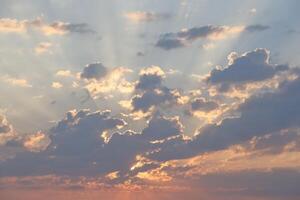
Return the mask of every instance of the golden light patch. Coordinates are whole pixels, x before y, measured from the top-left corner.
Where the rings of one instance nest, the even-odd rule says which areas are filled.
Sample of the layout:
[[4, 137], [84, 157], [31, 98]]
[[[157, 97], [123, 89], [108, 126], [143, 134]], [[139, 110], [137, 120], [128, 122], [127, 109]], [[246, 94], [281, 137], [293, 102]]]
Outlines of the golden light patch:
[[41, 132], [37, 132], [36, 134], [32, 135], [31, 135], [25, 140], [23, 144], [25, 148], [29, 150], [30, 151], [35, 152], [39, 152], [45, 150], [47, 148], [51, 141], [49, 137], [45, 134]]
[[106, 175], [105, 177], [111, 180], [116, 179], [119, 177], [118, 173], [120, 172], [116, 171], [114, 172], [112, 172]]

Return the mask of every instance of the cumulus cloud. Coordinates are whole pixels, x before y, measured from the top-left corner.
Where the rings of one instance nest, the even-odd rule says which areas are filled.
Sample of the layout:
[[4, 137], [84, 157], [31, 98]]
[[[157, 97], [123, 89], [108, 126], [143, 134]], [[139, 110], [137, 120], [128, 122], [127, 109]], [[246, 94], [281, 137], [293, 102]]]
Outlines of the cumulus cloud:
[[183, 133], [183, 126], [180, 122], [178, 118], [168, 118], [170, 119], [160, 116], [154, 116], [149, 122], [147, 127], [142, 131], [142, 135], [147, 138], [147, 139], [152, 141], [165, 139], [170, 137], [179, 135]]
[[[228, 57], [228, 66], [215, 72], [210, 73], [206, 80], [210, 85], [227, 84], [236, 84], [258, 82], [270, 79], [283, 70], [289, 71], [294, 75], [281, 82], [277, 82], [278, 86], [271, 91], [263, 91], [253, 94], [243, 101], [236, 104], [222, 96], [214, 97], [210, 96], [201, 88], [190, 92], [190, 96], [184, 100], [183, 92], [176, 89], [171, 89], [164, 85], [164, 80], [168, 74], [158, 66], [152, 66], [141, 70], [136, 81], [130, 82], [133, 94], [129, 96], [129, 108], [128, 115], [138, 112], [143, 114], [150, 112], [146, 119], [136, 122], [128, 117], [127, 123], [118, 116], [127, 117], [125, 113], [113, 115], [111, 111], [103, 111], [75, 110], [69, 111], [63, 119], [59, 121], [49, 130], [26, 136], [20, 140], [24, 150], [13, 158], [0, 162], [1, 177], [14, 176], [43, 176], [51, 174], [64, 177], [96, 177], [99, 185], [106, 183], [114, 185], [125, 184], [145, 184], [149, 183], [181, 181], [194, 175], [199, 175], [199, 178], [214, 174], [232, 170], [239, 172], [248, 168], [257, 169], [258, 164], [254, 165], [255, 161], [264, 161], [273, 154], [278, 154], [277, 167], [293, 167], [295, 159], [299, 160], [299, 136], [300, 112], [298, 104], [300, 100], [299, 89], [300, 85], [299, 70], [292, 70], [287, 66], [271, 64], [269, 60], [269, 52], [265, 49], [258, 49], [241, 55], [232, 52]], [[113, 83], [115, 89], [124, 72], [116, 73], [125, 68], [107, 68], [101, 65], [105, 72], [90, 70], [90, 66], [100, 67], [98, 63], [86, 66], [78, 79], [95, 89]], [[229, 108], [222, 119], [217, 122], [202, 123], [203, 119], [184, 115], [185, 108], [192, 112], [202, 112], [207, 116], [220, 109], [225, 103]], [[1, 138], [1, 134], [5, 135], [14, 131], [8, 122], [2, 119], [0, 123], [0, 139], [5, 145], [14, 139]], [[57, 76], [70, 76], [70, 71], [58, 71]], [[184, 132], [193, 125], [197, 133], [192, 136], [190, 132]], [[271, 166], [267, 163], [259, 166], [259, 169], [265, 169]], [[268, 155], [258, 159], [257, 155]], [[244, 74], [244, 69], [249, 75]], [[176, 105], [182, 105], [182, 109]], [[230, 154], [238, 154], [238, 157]]]
[[187, 100], [187, 97], [182, 95], [177, 89], [171, 89], [163, 85], [163, 81], [166, 76], [166, 74], [160, 67], [156, 66], [152, 66], [143, 69], [140, 71], [139, 78], [135, 85], [135, 92], [133, 97], [128, 101], [121, 101], [120, 104], [124, 107], [130, 109], [133, 113], [134, 118], [139, 119], [143, 117], [148, 117], [150, 114], [155, 112], [155, 110], [159, 110], [159, 107], [164, 106], [168, 106], [184, 104]]
[[83, 71], [80, 75], [81, 78], [86, 79], [100, 79], [106, 76], [108, 72], [108, 69], [101, 63], [91, 63], [93, 64], [88, 64], [83, 70]]
[[159, 20], [167, 19], [171, 17], [171, 15], [166, 13], [158, 13], [142, 11], [134, 11], [132, 12], [128, 12], [124, 14], [125, 17], [132, 22], [136, 23], [143, 22], [149, 22]]
[[[101, 139], [101, 134], [105, 131], [112, 129], [120, 128], [126, 124], [123, 120], [116, 118], [110, 118], [110, 111], [105, 111], [101, 112], [99, 111], [92, 113], [87, 110], [74, 111], [76, 110], [67, 112], [65, 119], [64, 119], [57, 123], [57, 125], [51, 129], [52, 134], [51, 139], [53, 142], [51, 145], [53, 151], [57, 154], [61, 153], [62, 154], [78, 154], [84, 154], [90, 150], [98, 146], [100, 148], [104, 142], [102, 137]], [[78, 148], [79, 145], [82, 148]]]
[[145, 91], [143, 94], [134, 96], [131, 100], [131, 105], [133, 109], [133, 111], [139, 111], [146, 112], [150, 109], [155, 106], [162, 105], [170, 105], [175, 104], [180, 102], [181, 96], [177, 90], [174, 90], [164, 87], [163, 88], [152, 90]]
[[[29, 136], [24, 139], [24, 147], [30, 151], [19, 154], [13, 159], [0, 163], [1, 169], [1, 176], [22, 175], [22, 176], [51, 174], [72, 176], [95, 176], [106, 175], [117, 171], [117, 177], [124, 181], [136, 161], [136, 157], [158, 148], [163, 143], [152, 143], [152, 141], [167, 139], [182, 135], [182, 125], [177, 117], [169, 118], [158, 115], [152, 118], [147, 124], [146, 128], [140, 133], [136, 133], [132, 131], [128, 130], [122, 133], [116, 132], [106, 139], [102, 136], [107, 130], [119, 129], [127, 125], [122, 119], [116, 118], [110, 116], [110, 111], [103, 111], [91, 112], [87, 110], [76, 111], [68, 111], [65, 118], [58, 122], [54, 127], [50, 129], [47, 135], [41, 132]], [[135, 174], [144, 169], [140, 167], [135, 167]], [[18, 162], [22, 162], [22, 171], [18, 167]]]
[[300, 85], [300, 78], [282, 83], [276, 91], [253, 96], [249, 98], [234, 111], [239, 114], [239, 116], [225, 119], [219, 124], [213, 124], [207, 125], [200, 129], [191, 142], [181, 142], [171, 148], [163, 149], [160, 153], [156, 153], [152, 158], [156, 158], [160, 160], [180, 158], [193, 156], [197, 154], [225, 149], [233, 145], [242, 143], [250, 140], [255, 137], [260, 137], [269, 134], [274, 134], [285, 129], [299, 128], [300, 117], [297, 103], [300, 99], [300, 94], [297, 89]]
[[85, 67], [83, 71], [80, 75], [81, 78], [87, 81], [87, 83], [85, 87], [90, 93], [93, 97], [97, 97], [98, 94], [111, 92], [116, 91], [120, 92], [121, 93], [130, 93], [133, 91], [134, 87], [133, 83], [127, 81], [125, 75], [133, 71], [128, 68], [122, 67], [107, 68], [100, 63], [93, 63], [95, 64], [90, 64]]
[[136, 89], [147, 90], [151, 89], [160, 88], [162, 84], [162, 82], [165, 77], [165, 73], [160, 67], [156, 66], [152, 66], [145, 69], [141, 70], [139, 80], [136, 86]]
[[188, 29], [184, 29], [178, 32], [174, 33], [167, 33], [160, 35], [160, 37], [156, 44], [156, 46], [165, 50], [170, 50], [176, 48], [183, 47], [196, 40], [202, 38], [202, 39], [217, 40], [224, 39], [230, 36], [235, 35], [242, 32], [244, 30], [244, 26], [221, 26], [205, 25], [207, 26], [196, 27]]
[[283, 65], [278, 65], [270, 63], [269, 58], [270, 60], [270, 52], [266, 49], [257, 49], [253, 51], [247, 52], [239, 56], [235, 52], [231, 53], [228, 57], [228, 64], [225, 68], [221, 69], [217, 68], [211, 71], [207, 79], [208, 82], [212, 84], [218, 84], [224, 86], [228, 86], [232, 84], [239, 84], [248, 83], [266, 80], [271, 78], [275, 76], [278, 72], [287, 70], [289, 66]]

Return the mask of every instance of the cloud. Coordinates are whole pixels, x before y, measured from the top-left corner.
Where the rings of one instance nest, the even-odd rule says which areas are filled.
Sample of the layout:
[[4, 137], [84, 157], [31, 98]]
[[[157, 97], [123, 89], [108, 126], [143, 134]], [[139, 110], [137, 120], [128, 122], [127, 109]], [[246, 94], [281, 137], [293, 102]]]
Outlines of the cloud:
[[[259, 171], [247, 170], [239, 172], [227, 173], [211, 174], [203, 176], [198, 180], [202, 186], [203, 187], [209, 188], [211, 192], [218, 193], [222, 197], [231, 197], [232, 199], [233, 194], [238, 198], [240, 197], [237, 195], [243, 196], [247, 196], [255, 198], [259, 198], [260, 197], [273, 199], [276, 198], [289, 198], [293, 199], [298, 197], [300, 193], [297, 187], [299, 183], [300, 174], [298, 170], [290, 169], [276, 169], [268, 171]], [[217, 191], [213, 188], [219, 188]]]
[[49, 145], [51, 142], [50, 138], [46, 134], [41, 132], [37, 132], [36, 134], [29, 135], [24, 141], [24, 147], [30, 151], [34, 152], [38, 152], [46, 150], [46, 149]]
[[57, 71], [55, 75], [57, 76], [68, 77], [72, 76], [72, 74], [70, 70], [61, 70]]
[[269, 58], [270, 60], [270, 52], [266, 49], [256, 49], [253, 51], [247, 52], [239, 56], [235, 52], [231, 53], [228, 57], [228, 64], [225, 68], [221, 69], [215, 69], [211, 71], [207, 79], [208, 82], [212, 84], [219, 84], [223, 85], [240, 84], [251, 82], [261, 81], [272, 78], [277, 73], [288, 69], [288, 66], [282, 65], [278, 65], [270, 63]]
[[15, 19], [5, 18], [1, 18], [0, 21], [0, 32], [9, 33], [13, 32], [14, 33], [21, 33], [25, 31], [26, 29], [26, 25], [27, 21], [19, 21]]
[[14, 130], [12, 125], [8, 122], [5, 116], [1, 115], [0, 116], [0, 146], [2, 146], [6, 144], [8, 142], [17, 138], [15, 137], [17, 136]]
[[225, 118], [220, 124], [209, 124], [200, 129], [194, 138], [189, 142], [182, 141], [175, 145], [162, 150], [150, 157], [160, 160], [165, 160], [188, 157], [201, 153], [216, 151], [228, 148], [232, 145], [240, 144], [250, 140], [255, 137], [261, 137], [268, 134], [276, 134], [280, 131], [287, 129], [299, 128], [300, 120], [300, 111], [297, 106], [300, 99], [300, 94], [298, 89], [300, 86], [300, 79], [299, 77], [294, 80], [288, 81], [281, 84], [277, 90], [273, 92], [268, 92], [248, 98], [245, 102], [240, 104], [233, 112], [239, 114], [238, 116], [230, 118]]
[[63, 87], [63, 85], [59, 82], [53, 82], [51, 86], [52, 88], [59, 89]]
[[194, 99], [191, 103], [191, 110], [194, 111], [201, 111], [208, 112], [213, 110], [217, 108], [218, 106], [218, 104], [216, 102], [212, 101], [206, 101], [205, 99], [201, 98], [198, 98]]
[[165, 77], [165, 73], [160, 67], [156, 66], [152, 66], [145, 69], [141, 70], [139, 80], [137, 84], [136, 85], [136, 89], [147, 90], [151, 89], [160, 88], [162, 84], [162, 82]]
[[177, 89], [171, 89], [163, 85], [163, 81], [166, 76], [166, 74], [160, 67], [156, 66], [153, 66], [142, 69], [139, 74], [139, 79], [135, 85], [135, 93], [131, 100], [127, 101], [121, 101], [120, 103], [123, 107], [128, 108], [133, 112], [132, 114], [136, 120], [148, 116], [156, 110], [161, 106], [168, 106], [184, 104], [186, 100], [187, 96], [182, 96]]
[[[7, 120], [0, 120], [0, 140], [4, 141], [2, 146], [21, 145], [24, 149], [13, 157], [0, 160], [1, 177], [16, 176], [32, 176], [38, 179], [39, 175], [50, 175], [71, 178], [96, 179], [95, 182], [90, 182], [86, 185], [95, 185], [100, 188], [107, 185], [118, 187], [123, 184], [128, 187], [135, 186], [142, 188], [154, 186], [171, 186], [175, 186], [177, 181], [182, 184], [187, 178], [190, 184], [199, 179], [216, 176], [224, 173], [240, 173], [246, 169], [264, 170], [276, 167], [282, 167], [295, 168], [299, 166], [299, 136], [300, 112], [298, 104], [300, 100], [299, 88], [300, 82], [298, 71], [281, 65], [276, 65], [269, 62], [269, 52], [265, 49], [257, 49], [242, 55], [231, 53], [228, 57], [228, 65], [222, 69], [216, 69], [221, 75], [210, 73], [207, 79], [208, 86], [226, 83], [230, 85], [265, 81], [270, 79], [283, 70], [287, 71], [293, 75], [289, 77], [282, 76], [283, 81], [276, 82], [277, 86], [270, 91], [259, 88], [258, 92], [250, 95], [242, 101], [237, 102], [222, 95], [210, 96], [206, 90], [207, 82], [200, 82], [201, 88], [194, 90], [189, 90], [189, 96], [184, 100], [185, 91], [168, 88], [165, 83], [166, 76], [174, 72], [166, 72], [158, 66], [152, 66], [141, 70], [136, 81], [129, 82], [133, 93], [127, 96], [129, 100], [129, 108], [128, 113], [105, 111], [71, 110], [48, 131], [42, 131], [17, 139], [13, 136], [1, 138], [1, 134], [5, 135], [14, 132]], [[97, 62], [86, 66], [77, 80], [86, 87], [90, 86], [90, 92], [95, 90], [111, 92], [117, 89], [127, 69], [118, 67], [114, 68], [107, 68], [101, 65], [105, 69], [105, 73], [88, 69], [92, 65], [99, 67]], [[146, 118], [137, 122], [131, 118], [127, 118], [128, 125], [120, 116], [127, 117], [137, 112], [148, 114]], [[203, 120], [213, 115], [220, 116], [214, 112], [223, 111], [223, 106], [227, 109], [220, 120], [207, 122]], [[187, 109], [191, 112], [202, 112], [205, 118], [194, 118], [194, 115], [184, 115]], [[58, 71], [57, 76], [69, 76], [71, 71]], [[266, 163], [274, 154], [278, 160]], [[232, 188], [224, 186], [218, 192], [222, 189], [228, 190]], [[243, 70], [247, 71], [248, 76], [244, 75]], [[195, 129], [197, 134], [191, 135]], [[250, 184], [249, 191], [253, 189]], [[106, 86], [110, 89], [104, 90]]]
[[107, 68], [100, 63], [93, 63], [95, 64], [90, 64], [85, 67], [83, 71], [80, 75], [81, 78], [86, 80], [86, 83], [85, 88], [90, 92], [91, 96], [95, 97], [96, 98], [98, 94], [106, 93], [110, 92], [117, 91], [121, 93], [130, 93], [133, 91], [134, 87], [133, 83], [130, 82], [126, 80], [125, 75], [132, 72], [132, 70], [128, 68], [123, 67]]
[[1, 80], [14, 86], [29, 88], [33, 86], [32, 85], [28, 83], [29, 82], [25, 79], [21, 78], [17, 78], [6, 75], [1, 77], [0, 78]]
[[52, 48], [52, 43], [46, 42], [42, 42], [40, 43], [36, 46], [34, 50], [37, 55], [43, 54], [46, 53], [52, 53], [52, 51], [50, 51], [51, 46]]
[[252, 138], [250, 142], [250, 149], [253, 150], [262, 150], [266, 153], [276, 154], [284, 152], [299, 151], [300, 149], [300, 133], [298, 129], [294, 130], [295, 129], [286, 129], [270, 134], [265, 134], [267, 135]]
[[24, 33], [31, 29], [35, 29], [47, 36], [54, 35], [64, 35], [69, 33], [88, 34], [93, 34], [96, 32], [90, 28], [87, 23], [73, 23], [63, 22], [59, 21], [48, 24], [49, 23], [44, 22], [42, 18], [38, 18], [34, 20], [21, 20], [6, 18], [0, 18], [0, 32], [5, 33]]
[[80, 75], [81, 78], [86, 79], [100, 79], [106, 76], [108, 72], [108, 69], [101, 63], [91, 63], [93, 64], [88, 64], [83, 70], [83, 71]]
[[130, 21], [136, 23], [145, 22], [149, 22], [159, 20], [168, 19], [172, 16], [170, 14], [164, 13], [158, 13], [142, 11], [136, 11], [132, 12], [128, 12], [123, 15]]
[[167, 118], [160, 116], [155, 116], [149, 121], [148, 126], [142, 132], [143, 137], [144, 137], [151, 141], [160, 140], [168, 138], [173, 136], [177, 136], [183, 133], [183, 125], [182, 125], [177, 117], [173, 118]]
[[131, 99], [130, 103], [133, 111], [136, 112], [141, 111], [145, 113], [149, 112], [150, 110], [155, 111], [152, 109], [158, 108], [163, 105], [167, 106], [171, 106], [176, 104], [180, 104], [184, 97], [175, 89], [173, 90], [166, 87], [162, 87], [162, 88], [152, 90], [148, 90], [144, 92], [140, 95], [136, 95]]
[[174, 33], [167, 33], [160, 35], [160, 37], [156, 44], [156, 46], [165, 50], [170, 50], [176, 48], [183, 47], [194, 41], [203, 38], [201, 39], [217, 40], [224, 39], [230, 36], [235, 35], [242, 32], [244, 30], [244, 26], [231, 26], [233, 27], [225, 26], [221, 26], [205, 25], [207, 26], [196, 27], [188, 29], [184, 29], [178, 32]]
[[270, 29], [270, 26], [258, 24], [253, 24], [255, 25], [250, 25], [246, 27], [245, 26], [245, 30], [249, 32], [253, 32], [264, 31]]
[[[59, 121], [54, 127], [49, 130], [47, 135], [41, 132], [29, 136], [24, 139], [24, 146], [28, 151], [19, 154], [14, 158], [1, 163], [1, 176], [31, 176], [53, 174], [58, 175], [78, 177], [82, 175], [90, 177], [105, 175], [116, 171], [121, 181], [125, 181], [133, 165], [135, 164], [137, 156], [156, 149], [162, 143], [150, 143], [153, 141], [176, 137], [182, 134], [182, 125], [177, 117], [169, 118], [158, 115], [152, 118], [147, 124], [146, 128], [140, 133], [136, 133], [132, 131], [128, 130], [122, 133], [116, 132], [106, 139], [102, 136], [108, 131], [123, 128], [126, 124], [124, 120], [110, 116], [110, 111], [103, 111], [91, 112], [87, 110], [74, 110], [68, 112], [65, 118]], [[134, 174], [140, 171], [144, 171], [142, 167], [135, 167]], [[22, 163], [22, 170], [17, 166]]]

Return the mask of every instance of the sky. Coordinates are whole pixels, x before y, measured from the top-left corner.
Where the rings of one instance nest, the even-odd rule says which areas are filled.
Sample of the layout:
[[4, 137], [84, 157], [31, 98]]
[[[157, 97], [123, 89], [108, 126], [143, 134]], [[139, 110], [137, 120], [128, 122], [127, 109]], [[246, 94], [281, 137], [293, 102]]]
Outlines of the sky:
[[212, 0], [45, 0], [0, 0], [0, 92], [2, 96], [0, 100], [0, 199], [15, 200], [56, 199], [60, 200], [99, 199], [125, 200], [138, 199], [161, 200], [281, 200], [299, 200], [300, 168], [300, 59], [298, 50], [300, 42], [299, 0], [230, 0], [226, 1]]

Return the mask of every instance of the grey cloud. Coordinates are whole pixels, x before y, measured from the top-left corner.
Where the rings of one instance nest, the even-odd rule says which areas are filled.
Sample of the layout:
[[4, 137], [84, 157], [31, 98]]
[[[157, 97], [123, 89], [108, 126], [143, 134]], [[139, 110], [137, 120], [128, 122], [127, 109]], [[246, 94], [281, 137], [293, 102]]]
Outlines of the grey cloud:
[[300, 149], [300, 134], [299, 130], [285, 130], [280, 132], [264, 135], [265, 136], [255, 137], [253, 138], [250, 143], [250, 148], [254, 150], [263, 150], [266, 154], [266, 152], [274, 154], [279, 153], [286, 151], [299, 151]]
[[250, 97], [234, 111], [241, 114], [239, 117], [224, 119], [219, 125], [215, 124], [208, 125], [200, 129], [198, 134], [190, 141], [178, 141], [176, 145], [172, 145], [150, 156], [150, 158], [160, 160], [179, 159], [193, 156], [202, 153], [225, 149], [232, 145], [244, 143], [255, 137], [260, 137], [269, 134], [275, 134], [280, 131], [286, 129], [300, 128], [300, 109], [298, 105], [300, 101], [300, 94], [299, 90], [300, 84], [300, 77], [294, 80], [285, 82], [281, 84], [277, 91]]
[[80, 74], [81, 78], [86, 79], [100, 79], [106, 76], [108, 72], [108, 69], [101, 63], [91, 63], [93, 64], [89, 64], [84, 68], [82, 73]]
[[[97, 32], [92, 29], [91, 29], [87, 23], [70, 23], [65, 25], [64, 24], [63, 28], [68, 31], [72, 33], [87, 34], [94, 34]], [[54, 23], [49, 26], [51, 26], [55, 27], [57, 25]]]
[[[125, 121], [110, 116], [110, 111], [96, 112], [91, 112], [87, 110], [81, 110], [79, 111], [71, 111], [67, 113], [65, 118], [58, 122], [57, 125], [50, 129], [48, 134], [51, 140], [51, 142], [47, 149], [38, 153], [34, 153], [26, 151], [17, 155], [14, 159], [8, 160], [6, 162], [0, 163], [1, 167], [1, 176], [10, 176], [39, 175], [52, 174], [52, 173], [60, 175], [73, 175], [84, 174], [88, 175], [101, 173], [101, 169], [95, 163], [100, 153], [103, 153], [104, 140], [100, 135], [105, 131], [115, 129], [125, 125]], [[20, 169], [20, 163], [22, 163], [22, 168]]]
[[189, 29], [185, 29], [178, 32], [172, 33], [167, 33], [160, 35], [159, 39], [156, 44], [156, 46], [165, 50], [170, 50], [176, 48], [184, 47], [188, 43], [201, 38], [207, 38], [214, 35], [222, 34], [228, 31], [231, 27], [220, 26], [206, 25], [207, 26], [195, 27]]
[[158, 107], [161, 105], [172, 105], [176, 104], [181, 95], [178, 90], [169, 88], [163, 85], [163, 81], [165, 77], [165, 73], [159, 67], [154, 66], [146, 68], [140, 73], [139, 79], [135, 87], [135, 91], [136, 95], [132, 97], [131, 101], [131, 105], [134, 111], [141, 111], [145, 113], [153, 106]]
[[155, 46], [161, 48], [165, 50], [169, 50], [186, 46], [196, 40], [200, 39], [225, 38], [225, 36], [232, 35], [243, 32], [255, 32], [264, 31], [270, 28], [269, 26], [265, 25], [257, 24], [253, 24], [255, 25], [241, 26], [218, 26], [208, 25], [199, 27], [195, 27], [188, 29], [184, 29], [178, 32], [173, 32], [162, 34], [160, 35], [158, 40]]
[[160, 140], [165, 139], [170, 137], [175, 136], [182, 134], [183, 130], [183, 126], [179, 121], [179, 119], [175, 118], [171, 119], [165, 118], [161, 116], [154, 116], [149, 122], [148, 127], [145, 128], [142, 132], [143, 137], [144, 137], [152, 141], [156, 140]]
[[164, 37], [166, 36], [161, 36], [161, 37], [156, 44], [156, 48], [157, 47], [161, 48], [165, 50], [169, 50], [177, 48], [183, 47], [185, 46], [185, 42], [182, 40], [174, 38], [175, 39]]
[[[130, 172], [130, 168], [136, 160], [136, 156], [154, 150], [160, 147], [161, 143], [155, 144], [150, 142], [153, 140], [164, 139], [174, 136], [180, 136], [182, 132], [182, 126], [177, 118], [168, 118], [158, 115], [152, 118], [148, 123], [146, 128], [140, 133], [136, 133], [132, 131], [127, 131], [123, 133], [116, 132], [106, 141], [100, 137], [104, 131], [113, 129], [126, 124], [123, 120], [111, 117], [109, 111], [97, 112], [90, 112], [86, 110], [72, 111], [67, 113], [65, 118], [58, 122], [49, 132], [51, 143], [46, 150], [39, 152], [24, 152], [20, 153], [13, 159], [7, 160], [4, 162], [0, 162], [1, 169], [0, 176], [16, 176], [45, 175], [50, 174], [70, 176], [96, 176], [104, 175], [111, 172], [118, 171], [120, 177], [117, 181], [124, 181]], [[146, 170], [143, 168], [135, 170], [134, 175], [141, 170]], [[22, 167], [20, 169], [20, 163], [22, 163]]]
[[156, 88], [160, 88], [162, 84], [163, 78], [164, 78], [163, 75], [155, 73], [151, 74], [144, 74], [140, 75], [139, 80], [136, 86], [136, 89], [147, 90], [155, 89]]
[[[53, 30], [60, 31], [68, 33], [90, 34], [95, 34], [96, 32], [92, 29], [91, 29], [87, 23], [71, 23], [58, 21], [48, 24], [43, 21], [43, 19], [39, 18], [36, 19], [31, 21], [26, 21], [26, 25], [30, 27], [31, 26], [40, 28], [41, 27], [52, 28]], [[47, 30], [44, 30], [45, 32], [47, 34]]]
[[103, 132], [107, 130], [113, 129], [124, 126], [125, 122], [121, 119], [109, 117], [111, 111], [107, 111], [90, 113], [89, 110], [80, 110], [79, 112], [71, 111], [67, 113], [66, 118], [60, 121], [56, 127], [51, 128], [51, 137], [52, 143], [49, 149], [56, 155], [70, 155], [70, 154], [74, 155], [85, 154], [91, 151], [96, 147], [100, 147], [100, 145], [104, 143], [103, 138], [100, 137]]
[[173, 91], [176, 91], [165, 87], [162, 87], [164, 88], [153, 90], [149, 90], [145, 91], [142, 95], [138, 95], [133, 97], [131, 102], [134, 111], [141, 111], [146, 112], [153, 106], [157, 106], [163, 104], [167, 105], [176, 104], [177, 99], [179, 98], [178, 94]]
[[209, 83], [216, 84], [235, 84], [249, 82], [262, 81], [273, 77], [277, 72], [287, 70], [289, 66], [271, 64], [269, 60], [269, 51], [265, 49], [256, 49], [256, 50], [248, 52], [240, 56], [236, 56], [235, 58], [231, 58], [231, 60], [226, 68], [222, 69], [215, 69], [211, 71], [209, 76], [207, 80]]
[[250, 25], [245, 28], [245, 30], [249, 32], [253, 32], [264, 31], [270, 29], [270, 26], [258, 24], [253, 24], [255, 25]]

